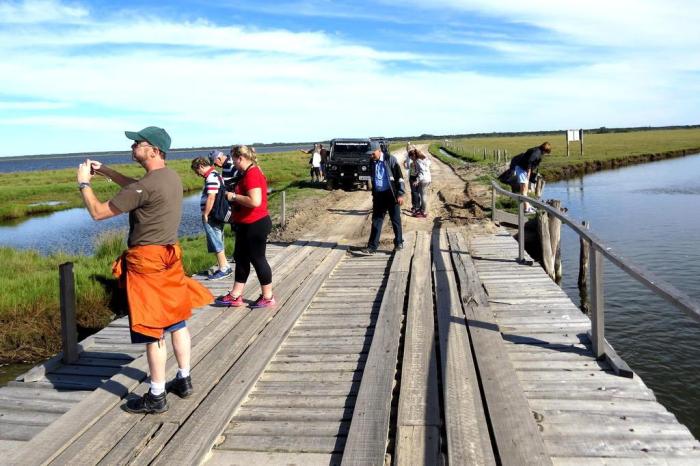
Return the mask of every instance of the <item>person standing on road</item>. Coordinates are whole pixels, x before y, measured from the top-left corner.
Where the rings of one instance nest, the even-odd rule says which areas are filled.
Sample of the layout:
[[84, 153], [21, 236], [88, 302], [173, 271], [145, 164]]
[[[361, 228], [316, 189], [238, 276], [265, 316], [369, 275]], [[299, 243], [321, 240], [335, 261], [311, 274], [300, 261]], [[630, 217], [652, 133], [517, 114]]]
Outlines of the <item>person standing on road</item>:
[[207, 278], [210, 280], [219, 280], [230, 276], [233, 272], [229, 265], [225, 254], [224, 237], [224, 222], [217, 220], [210, 215], [221, 186], [224, 182], [222, 178], [212, 165], [204, 157], [198, 157], [192, 160], [191, 165], [192, 170], [198, 175], [204, 178], [204, 184], [200, 201], [200, 206], [202, 214], [202, 222], [204, 227], [208, 252], [216, 255], [218, 269]]
[[415, 152], [415, 162], [417, 169], [417, 175], [415, 185], [419, 192], [420, 202], [420, 206], [418, 210], [414, 215], [418, 218], [426, 218], [427, 214], [429, 195], [429, 187], [432, 181], [430, 169], [431, 161], [427, 155], [416, 149]]
[[371, 140], [367, 154], [370, 156], [371, 163], [370, 168], [370, 175], [372, 187], [373, 204], [372, 211], [372, 227], [367, 247], [357, 252], [362, 255], [371, 255], [375, 253], [378, 247], [381, 231], [386, 213], [388, 213], [391, 221], [394, 234], [394, 252], [403, 249], [403, 243], [400, 210], [405, 192], [403, 175], [398, 161], [394, 155], [384, 153], [379, 142]]
[[[185, 322], [192, 315], [192, 308], [210, 303], [213, 297], [207, 289], [184, 274], [181, 249], [178, 243], [177, 233], [181, 218], [183, 190], [180, 178], [176, 172], [166, 167], [165, 160], [172, 139], [164, 129], [151, 126], [136, 132], [125, 131], [125, 136], [135, 142], [131, 145], [132, 158], [146, 170], [145, 176], [138, 180], [126, 176], [95, 161], [87, 159], [77, 170], [77, 179], [85, 206], [94, 220], [103, 220], [129, 211], [128, 248], [113, 265], [113, 272], [126, 290], [128, 300], [131, 343], [145, 343], [151, 381], [150, 388], [141, 398], [128, 400], [124, 409], [132, 413], [161, 413], [167, 411], [166, 388], [166, 367], [167, 351], [163, 335], [169, 331], [179, 370], [169, 389], [182, 398], [190, 396], [193, 391], [190, 373], [191, 339]], [[90, 185], [94, 172], [110, 178], [123, 188], [108, 202], [99, 202]]]
[[404, 165], [409, 175], [409, 185], [411, 192], [411, 214], [414, 215], [420, 210], [420, 192], [416, 183], [417, 179], [416, 149], [412, 144], [408, 143], [406, 148], [407, 154]]
[[[516, 181], [519, 186], [519, 195], [527, 196], [530, 181], [537, 172], [543, 156], [551, 153], [551, 143], [545, 142], [539, 146], [528, 149], [527, 151], [514, 157], [511, 161], [511, 168], [515, 170]], [[529, 205], [526, 201], [524, 204], [526, 214], [533, 214], [537, 211]]]
[[227, 196], [233, 207], [233, 220], [236, 240], [234, 252], [235, 264], [235, 279], [233, 288], [230, 292], [216, 299], [216, 304], [222, 306], [240, 307], [244, 305], [242, 294], [250, 272], [250, 266], [253, 265], [261, 287], [261, 295], [250, 307], [255, 308], [275, 307], [276, 301], [272, 291], [272, 272], [265, 255], [267, 238], [273, 226], [267, 208], [267, 182], [257, 162], [257, 158], [254, 152], [245, 145], [233, 146], [231, 153], [236, 167], [242, 175], [233, 192], [228, 192]]

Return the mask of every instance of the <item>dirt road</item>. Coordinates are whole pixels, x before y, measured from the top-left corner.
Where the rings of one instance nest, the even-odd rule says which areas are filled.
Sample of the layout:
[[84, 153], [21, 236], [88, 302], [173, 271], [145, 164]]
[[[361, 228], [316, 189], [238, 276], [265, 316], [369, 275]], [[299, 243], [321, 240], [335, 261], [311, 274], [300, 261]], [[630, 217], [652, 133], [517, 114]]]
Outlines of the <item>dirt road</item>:
[[[448, 166], [430, 155], [432, 162], [431, 168], [432, 180], [427, 218], [415, 218], [410, 215], [410, 192], [407, 192], [402, 210], [402, 224], [404, 232], [419, 231], [431, 231], [436, 225], [469, 225], [469, 232], [489, 231], [493, 228], [491, 222], [484, 218], [482, 206], [487, 205], [489, 193], [483, 189], [475, 189]], [[304, 202], [296, 206], [296, 211], [289, 220], [285, 230], [278, 232], [274, 239], [292, 241], [310, 233], [320, 236], [343, 215], [358, 215], [358, 227], [347, 233], [346, 238], [352, 246], [365, 247], [370, 233], [371, 193], [364, 190], [350, 191], [334, 190], [322, 198]], [[381, 237], [380, 250], [390, 251], [393, 247], [393, 232], [387, 215]], [[405, 150], [394, 153], [402, 164], [406, 154]], [[427, 145], [419, 145], [418, 149], [428, 154]], [[405, 172], [406, 182], [406, 190], [409, 191], [407, 176]], [[470, 172], [464, 171], [463, 176], [470, 176]]]

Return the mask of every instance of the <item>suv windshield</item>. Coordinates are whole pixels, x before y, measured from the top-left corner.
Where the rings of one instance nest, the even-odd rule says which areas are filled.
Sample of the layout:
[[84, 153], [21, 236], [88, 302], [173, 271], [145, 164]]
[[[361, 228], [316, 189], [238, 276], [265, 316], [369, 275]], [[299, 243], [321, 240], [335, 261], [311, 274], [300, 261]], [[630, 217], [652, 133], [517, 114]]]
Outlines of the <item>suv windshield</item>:
[[366, 153], [369, 148], [368, 142], [337, 142], [333, 145], [332, 160], [350, 160], [367, 159], [368, 157]]

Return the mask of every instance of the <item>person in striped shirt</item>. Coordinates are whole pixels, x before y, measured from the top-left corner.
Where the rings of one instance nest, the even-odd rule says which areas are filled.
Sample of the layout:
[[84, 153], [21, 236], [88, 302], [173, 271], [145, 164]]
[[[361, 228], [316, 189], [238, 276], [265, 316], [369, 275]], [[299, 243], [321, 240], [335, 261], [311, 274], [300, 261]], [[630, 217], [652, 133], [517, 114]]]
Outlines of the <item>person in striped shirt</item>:
[[204, 178], [204, 184], [200, 201], [200, 206], [202, 214], [202, 222], [205, 230], [208, 252], [215, 253], [218, 265], [218, 269], [209, 276], [209, 280], [219, 280], [231, 275], [233, 271], [229, 266], [225, 255], [224, 238], [224, 223], [217, 220], [209, 216], [212, 210], [218, 192], [221, 184], [225, 182], [209, 161], [201, 156], [192, 160], [191, 167], [195, 173]]
[[232, 156], [227, 156], [222, 152], [218, 150], [212, 150], [209, 154], [209, 160], [212, 165], [221, 169], [221, 175], [227, 190], [232, 192], [239, 178], [237, 170], [234, 165]]

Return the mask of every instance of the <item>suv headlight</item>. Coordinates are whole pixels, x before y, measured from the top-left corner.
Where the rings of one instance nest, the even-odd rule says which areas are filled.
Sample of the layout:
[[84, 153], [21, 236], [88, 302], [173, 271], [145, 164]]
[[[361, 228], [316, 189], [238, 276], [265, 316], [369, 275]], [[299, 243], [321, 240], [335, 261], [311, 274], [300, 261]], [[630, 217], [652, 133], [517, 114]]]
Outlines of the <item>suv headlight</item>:
[[361, 168], [362, 171], [366, 171], [367, 169], [367, 167], [363, 165]]

